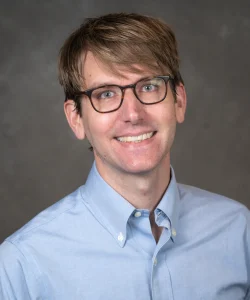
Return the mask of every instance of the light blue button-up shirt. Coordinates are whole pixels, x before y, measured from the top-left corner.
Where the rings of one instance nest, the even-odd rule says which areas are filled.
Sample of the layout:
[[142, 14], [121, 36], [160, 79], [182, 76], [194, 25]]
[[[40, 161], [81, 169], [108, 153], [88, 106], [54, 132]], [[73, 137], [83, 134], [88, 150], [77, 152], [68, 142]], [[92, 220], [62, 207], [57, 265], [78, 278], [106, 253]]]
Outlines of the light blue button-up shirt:
[[218, 195], [189, 186], [177, 184], [173, 170], [170, 183], [161, 201], [154, 212], [156, 223], [164, 228], [157, 245], [151, 231], [149, 216], [149, 211], [136, 209], [115, 191], [102, 179], [94, 164], [85, 185], [41, 213], [13, 235], [6, 239], [0, 247], [0, 300], [7, 300], [43, 300], [174, 300], [236, 300], [249, 299], [250, 275], [250, 219], [248, 209], [239, 203]]

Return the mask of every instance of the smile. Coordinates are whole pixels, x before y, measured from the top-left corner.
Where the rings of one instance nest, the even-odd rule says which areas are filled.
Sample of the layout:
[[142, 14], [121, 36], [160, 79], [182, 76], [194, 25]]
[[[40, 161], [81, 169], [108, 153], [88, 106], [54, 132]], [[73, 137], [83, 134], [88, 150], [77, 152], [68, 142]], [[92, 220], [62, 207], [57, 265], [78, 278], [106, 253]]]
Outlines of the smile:
[[121, 137], [117, 137], [116, 139], [121, 142], [137, 142], [135, 143], [141, 142], [152, 137], [154, 134], [154, 132], [149, 132], [151, 133], [147, 133], [137, 136], [133, 136]]

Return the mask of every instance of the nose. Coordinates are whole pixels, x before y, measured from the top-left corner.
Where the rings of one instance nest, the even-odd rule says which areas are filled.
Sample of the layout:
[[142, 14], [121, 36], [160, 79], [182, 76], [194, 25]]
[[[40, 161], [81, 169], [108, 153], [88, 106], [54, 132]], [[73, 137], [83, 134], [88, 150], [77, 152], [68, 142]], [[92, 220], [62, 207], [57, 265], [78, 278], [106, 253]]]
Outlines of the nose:
[[124, 122], [129, 122], [134, 125], [135, 125], [144, 119], [145, 111], [145, 105], [140, 102], [136, 97], [132, 88], [127, 88], [124, 92], [124, 96], [123, 103], [120, 109], [121, 111], [122, 118]]

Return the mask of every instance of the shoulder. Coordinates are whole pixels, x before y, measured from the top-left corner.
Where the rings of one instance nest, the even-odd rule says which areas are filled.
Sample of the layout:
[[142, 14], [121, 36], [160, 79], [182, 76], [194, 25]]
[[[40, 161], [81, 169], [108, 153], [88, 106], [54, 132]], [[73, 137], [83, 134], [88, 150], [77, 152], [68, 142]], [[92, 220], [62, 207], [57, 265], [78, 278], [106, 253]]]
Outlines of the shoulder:
[[79, 213], [84, 213], [85, 209], [86, 208], [82, 199], [82, 192], [84, 189], [84, 185], [75, 191], [41, 212], [32, 219], [22, 227], [6, 239], [6, 241], [16, 246], [17, 247], [22, 244], [23, 241], [30, 241], [33, 239], [34, 242], [40, 238], [52, 235], [57, 232], [59, 235], [71, 221], [73, 215]]
[[48, 299], [47, 294], [46, 280], [44, 277], [43, 264], [41, 263], [45, 257], [51, 258], [56, 255], [58, 249], [64, 245], [64, 241], [69, 239], [73, 232], [77, 230], [76, 222], [83, 219], [86, 212], [86, 207], [83, 202], [84, 186], [72, 193], [41, 212], [21, 228], [5, 240], [0, 246], [0, 299], [7, 299], [11, 295], [13, 299], [18, 295], [18, 299], [34, 299], [44, 294], [44, 299]]
[[235, 232], [242, 233], [244, 236], [244, 232], [248, 231], [250, 234], [250, 211], [246, 206], [239, 202], [224, 196], [195, 187], [187, 185], [182, 184], [178, 184], [179, 193], [180, 197], [180, 216], [184, 219], [190, 218], [194, 224], [198, 227], [202, 228], [203, 225], [209, 228], [215, 228], [219, 229], [223, 226], [229, 230], [233, 228]]
[[222, 195], [218, 194], [202, 189], [196, 187], [183, 184], [178, 184], [178, 187], [181, 201], [184, 206], [187, 205], [198, 207], [205, 208], [209, 209], [222, 208], [226, 211], [241, 211], [245, 213], [249, 213], [249, 211], [246, 206], [239, 202]]

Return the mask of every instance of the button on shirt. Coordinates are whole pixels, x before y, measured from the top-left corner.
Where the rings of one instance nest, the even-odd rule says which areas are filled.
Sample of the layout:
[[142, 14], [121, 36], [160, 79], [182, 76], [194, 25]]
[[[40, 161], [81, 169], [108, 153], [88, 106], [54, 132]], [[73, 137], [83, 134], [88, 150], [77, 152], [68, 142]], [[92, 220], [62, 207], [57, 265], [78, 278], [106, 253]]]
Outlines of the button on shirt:
[[250, 221], [248, 209], [239, 203], [221, 196], [189, 186], [177, 184], [173, 169], [171, 171], [171, 181], [162, 199], [154, 212], [156, 224], [164, 229], [157, 244], [152, 234], [149, 217], [149, 211], [145, 209], [136, 209], [108, 185], [99, 174], [94, 164], [85, 185], [41, 213], [22, 228], [4, 241], [0, 248], [0, 299], [7, 300], [17, 299], [22, 300], [36, 299], [57, 300], [95, 300], [99, 299], [136, 300], [232, 300], [249, 299], [250, 273], [250, 246], [249, 229]]

